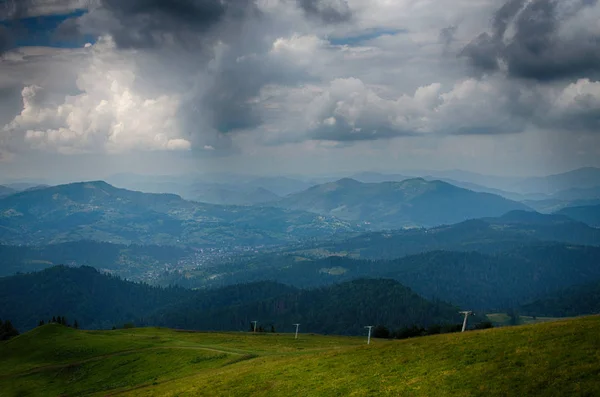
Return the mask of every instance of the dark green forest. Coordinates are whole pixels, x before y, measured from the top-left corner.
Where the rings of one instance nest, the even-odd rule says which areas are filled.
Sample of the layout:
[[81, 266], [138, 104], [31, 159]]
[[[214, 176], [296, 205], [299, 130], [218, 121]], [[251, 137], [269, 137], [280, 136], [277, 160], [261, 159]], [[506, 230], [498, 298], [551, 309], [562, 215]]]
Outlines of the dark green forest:
[[[213, 299], [206, 300], [206, 293], [197, 295], [188, 301], [162, 310], [148, 319], [148, 324], [188, 329], [245, 330], [251, 321], [258, 320], [264, 325], [273, 325], [276, 330], [291, 332], [295, 323], [301, 323], [304, 331], [331, 334], [349, 335], [364, 333], [364, 326], [382, 324], [395, 329], [411, 325], [428, 326], [434, 324], [454, 324], [461, 321], [458, 308], [444, 302], [426, 300], [396, 281], [381, 279], [360, 279], [344, 283], [308, 290], [298, 290], [287, 287], [288, 291], [283, 293], [277, 284], [263, 282], [231, 286], [207, 293], [212, 295], [236, 296], [235, 301], [223, 305]], [[265, 294], [265, 290], [275, 290], [276, 294]], [[256, 294], [260, 299], [254, 298]]]
[[110, 275], [102, 274], [92, 267], [73, 268], [64, 266], [56, 266], [39, 272], [0, 278], [0, 318], [10, 319], [19, 330], [33, 329], [41, 320], [47, 321], [56, 315], [77, 320], [81, 328], [93, 329], [100, 328], [110, 328], [115, 325], [125, 323], [152, 313], [156, 308], [180, 301], [192, 296], [193, 292], [182, 288], [157, 288], [138, 283], [127, 282]]
[[220, 277], [212, 278], [201, 271], [196, 278], [184, 278], [178, 275], [171, 275], [167, 282], [190, 287], [199, 286], [220, 286], [268, 279], [302, 288], [324, 286], [364, 277], [382, 277], [396, 280], [429, 299], [442, 299], [458, 306], [479, 310], [499, 310], [517, 306], [527, 301], [559, 289], [593, 280], [600, 280], [600, 247], [579, 246], [550, 243], [537, 243], [523, 246], [499, 253], [489, 254], [469, 252], [434, 251], [387, 261], [358, 260], [336, 256], [314, 260], [299, 259], [293, 255], [272, 256], [218, 267]]
[[591, 314], [600, 314], [600, 282], [595, 282], [574, 286], [548, 294], [542, 298], [526, 304], [520, 308], [521, 313], [525, 315], [538, 316], [563, 317], [567, 317]]
[[73, 268], [58, 266], [35, 273], [0, 278], [0, 317], [10, 319], [17, 329], [26, 330], [37, 326], [41, 320], [47, 321], [57, 314], [78, 322], [78, 327], [87, 329], [119, 327], [128, 323], [139, 325], [157, 325], [175, 328], [207, 330], [247, 330], [250, 321], [257, 320], [280, 331], [289, 331], [292, 323], [302, 322], [305, 332], [340, 334], [361, 334], [364, 326], [382, 324], [394, 329], [413, 325], [454, 324], [461, 321], [456, 307], [438, 300], [428, 301], [394, 280], [363, 279], [311, 290], [301, 290], [281, 284], [267, 281], [235, 285], [213, 290], [193, 291], [180, 288], [160, 288], [121, 280], [113, 276], [102, 274], [90, 267]]

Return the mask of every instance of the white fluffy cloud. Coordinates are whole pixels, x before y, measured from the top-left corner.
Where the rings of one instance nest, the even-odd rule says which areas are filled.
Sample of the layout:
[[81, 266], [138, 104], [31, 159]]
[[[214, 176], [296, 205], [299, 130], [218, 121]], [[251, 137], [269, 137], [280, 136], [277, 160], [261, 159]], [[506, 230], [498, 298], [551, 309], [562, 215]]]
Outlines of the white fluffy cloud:
[[61, 103], [45, 103], [44, 98], [44, 88], [35, 85], [25, 87], [22, 92], [23, 108], [20, 114], [4, 127], [4, 133], [23, 137], [25, 142], [36, 148], [46, 150], [54, 150], [64, 153], [75, 153], [93, 151], [104, 151], [115, 153], [133, 150], [189, 150], [192, 144], [183, 137], [177, 118], [180, 101], [179, 96], [166, 94], [148, 98], [135, 91], [136, 65], [119, 57], [113, 52], [114, 46], [110, 40], [104, 38], [91, 48], [90, 61], [88, 66], [80, 72], [77, 83], [80, 94], [67, 96]]

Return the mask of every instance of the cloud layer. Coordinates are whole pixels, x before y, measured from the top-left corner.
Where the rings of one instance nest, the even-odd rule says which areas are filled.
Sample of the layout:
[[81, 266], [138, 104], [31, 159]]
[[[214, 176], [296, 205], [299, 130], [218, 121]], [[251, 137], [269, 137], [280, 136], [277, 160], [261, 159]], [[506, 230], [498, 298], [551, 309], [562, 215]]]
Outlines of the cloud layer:
[[380, 142], [412, 142], [397, 145], [419, 152], [415, 147], [451, 137], [466, 144], [482, 145], [482, 139], [508, 143], [508, 136], [552, 136], [552, 142], [579, 141], [588, 146], [597, 139], [600, 116], [600, 6], [596, 0], [509, 0], [502, 4], [495, 0], [472, 1], [456, 0], [449, 9], [445, 0], [422, 1], [304, 0], [179, 0], [170, 2], [151, 0], [112, 0], [76, 1], [31, 0], [5, 2], [0, 14], [2, 20], [87, 10], [64, 21], [54, 34], [79, 38], [94, 38], [86, 48], [60, 49], [12, 49], [10, 29], [0, 27], [0, 90], [5, 109], [21, 106], [11, 114], [0, 113], [0, 150], [4, 158], [33, 151], [65, 154], [92, 153], [119, 154], [144, 151], [189, 152], [198, 156], [243, 156], [295, 145], [301, 150], [348, 150], [353, 146], [383, 151]]

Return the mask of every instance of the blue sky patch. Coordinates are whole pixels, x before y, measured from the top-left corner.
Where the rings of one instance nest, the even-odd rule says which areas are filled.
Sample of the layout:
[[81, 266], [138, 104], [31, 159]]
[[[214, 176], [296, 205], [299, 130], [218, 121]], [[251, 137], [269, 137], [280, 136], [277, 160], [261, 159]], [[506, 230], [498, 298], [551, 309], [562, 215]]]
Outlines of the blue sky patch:
[[70, 19], [79, 17], [86, 13], [84, 9], [67, 14], [39, 16], [19, 19], [0, 21], [0, 26], [3, 26], [10, 31], [11, 41], [11, 47], [42, 46], [62, 48], [79, 48], [89, 42], [95, 42], [95, 37], [88, 35], [65, 36], [57, 34], [57, 30], [62, 23]]
[[365, 31], [357, 35], [342, 37], [336, 37], [328, 39], [331, 45], [344, 45], [355, 46], [367, 41], [369, 41], [385, 35], [394, 35], [402, 33], [407, 33], [409, 30], [399, 29], [374, 29]]

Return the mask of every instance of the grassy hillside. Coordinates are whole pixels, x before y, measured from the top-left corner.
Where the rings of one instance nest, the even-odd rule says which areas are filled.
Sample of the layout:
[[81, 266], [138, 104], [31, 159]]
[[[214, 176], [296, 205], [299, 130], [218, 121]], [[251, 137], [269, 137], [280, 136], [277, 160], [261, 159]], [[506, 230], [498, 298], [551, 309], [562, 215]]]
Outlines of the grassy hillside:
[[347, 395], [482, 396], [534, 396], [599, 395], [600, 349], [600, 317], [595, 316], [533, 325], [418, 338], [399, 341], [375, 340], [368, 346], [363, 338], [327, 337], [303, 333], [296, 341], [291, 334], [211, 333], [180, 332], [157, 328], [111, 331], [78, 331], [55, 325], [48, 325], [0, 344], [0, 388], [3, 396], [102, 396], [106, 395], [141, 396], [193, 396], [240, 395], [273, 396], [300, 395], [323, 396]]

